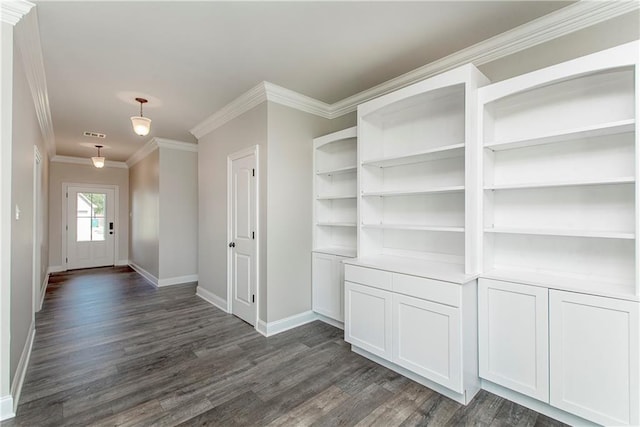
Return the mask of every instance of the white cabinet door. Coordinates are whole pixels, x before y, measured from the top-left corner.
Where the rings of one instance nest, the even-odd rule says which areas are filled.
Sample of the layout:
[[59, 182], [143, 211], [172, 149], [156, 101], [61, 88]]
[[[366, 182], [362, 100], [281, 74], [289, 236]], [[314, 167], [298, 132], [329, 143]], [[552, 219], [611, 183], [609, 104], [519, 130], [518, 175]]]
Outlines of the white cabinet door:
[[483, 378], [531, 397], [547, 402], [549, 401], [548, 358], [548, 289], [480, 278], [478, 296], [479, 342], [479, 375]]
[[460, 317], [459, 309], [445, 305], [397, 294], [393, 294], [393, 362], [450, 389], [462, 393], [462, 375]]
[[345, 340], [350, 343], [380, 357], [391, 360], [391, 351], [392, 345], [391, 334], [392, 294], [387, 291], [360, 285], [345, 281]]
[[312, 258], [312, 270], [313, 310], [318, 313], [338, 321], [343, 321], [343, 275], [342, 271], [343, 267], [341, 261], [345, 258], [332, 255], [320, 253], [313, 253]]
[[640, 425], [638, 385], [640, 357], [638, 349], [639, 333], [638, 303], [561, 291], [550, 290], [550, 403], [554, 406], [595, 422], [606, 425]]

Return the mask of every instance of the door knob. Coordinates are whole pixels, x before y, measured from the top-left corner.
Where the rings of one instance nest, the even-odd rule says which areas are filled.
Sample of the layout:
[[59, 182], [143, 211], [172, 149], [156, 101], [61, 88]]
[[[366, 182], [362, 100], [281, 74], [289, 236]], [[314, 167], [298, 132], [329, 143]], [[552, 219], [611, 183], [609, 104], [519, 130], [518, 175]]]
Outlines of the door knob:
[[231, 248], [234, 248], [235, 246], [235, 242], [230, 242], [228, 246]]

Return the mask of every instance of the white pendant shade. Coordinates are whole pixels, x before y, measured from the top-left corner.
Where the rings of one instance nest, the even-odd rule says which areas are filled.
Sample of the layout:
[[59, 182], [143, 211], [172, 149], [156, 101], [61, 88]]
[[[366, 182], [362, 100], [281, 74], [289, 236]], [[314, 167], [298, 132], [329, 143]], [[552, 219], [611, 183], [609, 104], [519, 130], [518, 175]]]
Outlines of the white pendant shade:
[[103, 168], [105, 163], [105, 157], [92, 157], [91, 160], [92, 158], [93, 165], [97, 168]]
[[151, 119], [145, 117], [139, 116], [132, 116], [131, 119], [134, 130], [135, 133], [140, 136], [144, 136], [148, 135], [150, 131]]

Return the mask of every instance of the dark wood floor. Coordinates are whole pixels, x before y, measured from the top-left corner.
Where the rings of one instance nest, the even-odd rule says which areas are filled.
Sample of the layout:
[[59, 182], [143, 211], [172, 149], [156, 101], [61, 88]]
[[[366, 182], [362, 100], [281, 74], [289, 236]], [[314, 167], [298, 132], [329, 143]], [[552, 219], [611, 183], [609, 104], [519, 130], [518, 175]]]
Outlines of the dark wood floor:
[[249, 325], [197, 298], [193, 284], [156, 289], [127, 267], [85, 270], [52, 275], [47, 291], [43, 311], [37, 315], [37, 333], [16, 418], [0, 424], [4, 426], [87, 425], [111, 426], [115, 425], [158, 426], [189, 425], [253, 426], [272, 425], [366, 425], [387, 426], [434, 425], [560, 426], [558, 422], [483, 391], [465, 407], [353, 353], [342, 339], [342, 331], [318, 321], [269, 338], [262, 337]]

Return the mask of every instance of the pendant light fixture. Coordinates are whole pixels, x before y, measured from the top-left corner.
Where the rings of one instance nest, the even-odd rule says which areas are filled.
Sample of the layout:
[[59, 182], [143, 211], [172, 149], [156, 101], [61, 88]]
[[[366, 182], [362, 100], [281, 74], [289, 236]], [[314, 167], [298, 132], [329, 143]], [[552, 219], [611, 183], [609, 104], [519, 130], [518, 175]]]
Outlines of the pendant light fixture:
[[143, 117], [142, 106], [143, 104], [149, 102], [143, 98], [135, 98], [136, 101], [140, 103], [140, 116], [135, 116], [131, 117], [133, 128], [135, 133], [140, 136], [146, 136], [150, 131], [151, 119]]
[[95, 145], [95, 146], [98, 150], [98, 156], [94, 157], [91, 158], [94, 166], [97, 168], [103, 168], [105, 164], [105, 157], [100, 156], [100, 149], [104, 147], [101, 145]]

